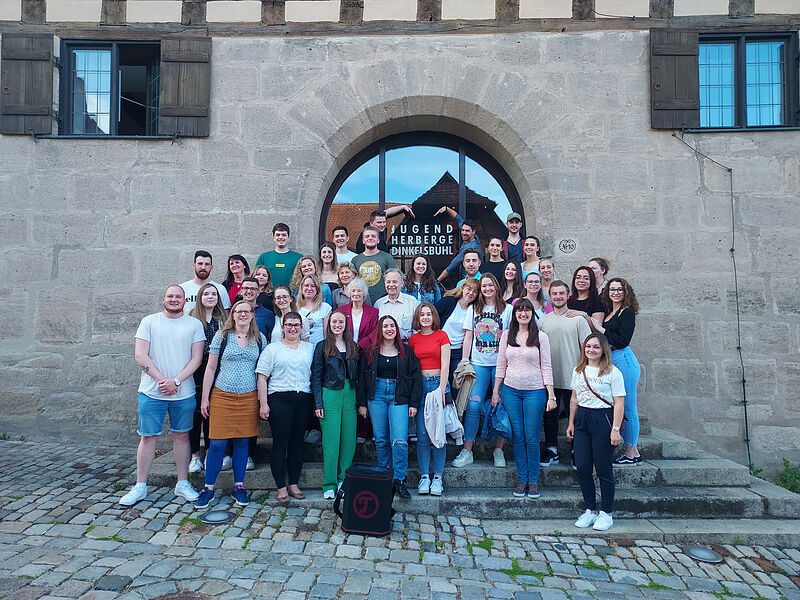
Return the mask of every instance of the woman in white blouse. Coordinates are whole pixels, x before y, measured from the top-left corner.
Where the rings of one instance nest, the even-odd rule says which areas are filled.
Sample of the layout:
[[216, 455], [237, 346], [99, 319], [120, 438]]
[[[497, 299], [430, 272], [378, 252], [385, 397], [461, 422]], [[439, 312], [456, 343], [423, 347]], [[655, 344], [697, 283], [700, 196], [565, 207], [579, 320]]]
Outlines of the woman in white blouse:
[[300, 340], [303, 319], [297, 312], [292, 311], [283, 315], [282, 324], [283, 338], [268, 345], [262, 353], [256, 368], [258, 375], [258, 394], [260, 405], [269, 407], [269, 420], [273, 437], [271, 468], [277, 489], [277, 497], [280, 505], [289, 504], [289, 496], [299, 499], [306, 497], [298, 485], [303, 462], [303, 438], [312, 403], [310, 382], [314, 345]]

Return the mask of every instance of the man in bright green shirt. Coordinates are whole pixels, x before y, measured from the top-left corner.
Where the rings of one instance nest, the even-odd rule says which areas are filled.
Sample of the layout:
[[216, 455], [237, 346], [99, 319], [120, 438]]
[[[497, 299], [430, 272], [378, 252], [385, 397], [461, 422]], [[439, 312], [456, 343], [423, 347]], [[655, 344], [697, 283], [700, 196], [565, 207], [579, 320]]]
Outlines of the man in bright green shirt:
[[262, 253], [258, 258], [255, 266], [264, 265], [268, 268], [270, 273], [273, 287], [280, 285], [289, 285], [296, 265], [302, 255], [288, 249], [288, 244], [290, 235], [290, 231], [288, 225], [281, 223], [277, 223], [273, 228], [272, 232], [275, 245], [275, 250]]

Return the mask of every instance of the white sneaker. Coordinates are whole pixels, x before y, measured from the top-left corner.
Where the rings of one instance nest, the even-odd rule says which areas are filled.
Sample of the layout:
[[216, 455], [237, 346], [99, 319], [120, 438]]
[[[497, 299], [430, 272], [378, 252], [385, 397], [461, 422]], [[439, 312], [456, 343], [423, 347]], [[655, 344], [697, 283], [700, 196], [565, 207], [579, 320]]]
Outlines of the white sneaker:
[[425, 495], [430, 493], [431, 484], [430, 480], [429, 475], [422, 475], [419, 481], [418, 488], [418, 494]]
[[146, 483], [138, 483], [133, 486], [131, 490], [119, 499], [118, 503], [125, 506], [132, 506], [137, 502], [145, 498], [147, 494], [147, 488]]
[[603, 511], [599, 511], [596, 520], [594, 521], [593, 530], [604, 531], [610, 528], [613, 524], [613, 519], [611, 515]]
[[198, 457], [192, 457], [192, 458], [189, 464], [188, 471], [190, 473], [195, 473], [199, 472], [203, 470], [203, 461]]
[[249, 456], [248, 455], [246, 466], [246, 470], [253, 470], [255, 469], [255, 465], [253, 459]]
[[452, 466], [458, 468], [464, 467], [468, 465], [473, 464], [474, 460], [473, 456], [473, 452], [465, 449], [462, 449], [459, 454], [452, 462]]
[[433, 496], [441, 496], [443, 492], [443, 481], [441, 476], [435, 475], [430, 485], [430, 494]]
[[232, 468], [232, 460], [231, 456], [225, 455], [223, 458], [221, 470], [224, 471], [233, 469]]
[[331, 489], [327, 489], [323, 494], [323, 498], [329, 500], [334, 500], [336, 496], [336, 492]]
[[198, 498], [199, 494], [191, 485], [188, 481], [184, 480], [176, 483], [174, 490], [175, 496], [180, 496], [190, 502], [195, 502]]
[[500, 448], [495, 448], [493, 452], [494, 466], [500, 468], [506, 467], [506, 460], [504, 456], [503, 450]]
[[593, 513], [588, 509], [575, 521], [575, 526], [579, 528], [588, 528], [594, 524], [598, 517], [598, 513]]

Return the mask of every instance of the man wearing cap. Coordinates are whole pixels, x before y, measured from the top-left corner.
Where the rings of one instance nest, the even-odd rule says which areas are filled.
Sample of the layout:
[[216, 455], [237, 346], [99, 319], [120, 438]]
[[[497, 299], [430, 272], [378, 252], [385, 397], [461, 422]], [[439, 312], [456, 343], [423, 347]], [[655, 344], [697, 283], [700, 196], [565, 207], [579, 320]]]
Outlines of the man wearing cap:
[[512, 212], [507, 216], [506, 224], [508, 231], [508, 235], [503, 244], [503, 249], [507, 260], [515, 260], [521, 264], [525, 261], [523, 250], [523, 241], [520, 232], [522, 225], [522, 220], [520, 214], [516, 212]]

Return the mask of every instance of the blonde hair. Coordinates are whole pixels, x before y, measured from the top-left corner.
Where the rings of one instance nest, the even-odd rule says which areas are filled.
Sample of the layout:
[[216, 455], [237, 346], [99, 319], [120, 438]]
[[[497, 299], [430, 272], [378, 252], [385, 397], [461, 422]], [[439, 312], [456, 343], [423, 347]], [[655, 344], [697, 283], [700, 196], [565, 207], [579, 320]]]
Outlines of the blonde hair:
[[314, 266], [314, 273], [317, 274], [318, 268], [316, 259], [312, 256], [306, 255], [300, 258], [297, 262], [289, 285], [291, 289], [299, 290], [303, 275], [301, 269], [303, 261], [310, 260]]
[[315, 275], [309, 275], [311, 274], [302, 276], [298, 290], [298, 296], [297, 298], [299, 307], [303, 307], [306, 299], [303, 293], [302, 285], [306, 280], [311, 279], [316, 288], [316, 292], [312, 300], [312, 312], [319, 310], [323, 301], [322, 284], [319, 278]]
[[[237, 307], [244, 305], [253, 310], [249, 303], [243, 300], [237, 302], [232, 306], [229, 314], [225, 322], [220, 331], [220, 335], [224, 338], [229, 332], [235, 332], [234, 314]], [[253, 316], [250, 321], [247, 333], [247, 339], [248, 343], [254, 339], [258, 340], [260, 335], [254, 316]]]

